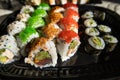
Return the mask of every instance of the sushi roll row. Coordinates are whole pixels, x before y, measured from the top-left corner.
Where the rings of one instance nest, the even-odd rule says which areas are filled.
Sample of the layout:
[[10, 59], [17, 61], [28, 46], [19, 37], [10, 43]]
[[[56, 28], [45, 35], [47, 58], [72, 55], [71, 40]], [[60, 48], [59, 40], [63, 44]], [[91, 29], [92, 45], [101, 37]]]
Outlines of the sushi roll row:
[[[112, 35], [112, 31], [110, 27], [106, 25], [102, 24], [98, 24], [97, 21], [97, 20], [101, 20], [100, 19], [96, 19], [96, 14], [94, 13], [97, 13], [92, 11], [88, 11], [84, 13], [81, 17], [83, 22], [81, 23], [85, 26], [83, 26], [84, 28], [85, 36], [85, 40], [88, 40], [84, 42], [88, 45], [85, 45], [85, 51], [89, 53], [98, 53], [99, 55], [100, 51], [101, 51], [105, 49], [107, 51], [105, 52], [110, 52], [114, 50], [115, 47], [118, 42], [117, 38]], [[100, 18], [99, 15], [98, 18]]]

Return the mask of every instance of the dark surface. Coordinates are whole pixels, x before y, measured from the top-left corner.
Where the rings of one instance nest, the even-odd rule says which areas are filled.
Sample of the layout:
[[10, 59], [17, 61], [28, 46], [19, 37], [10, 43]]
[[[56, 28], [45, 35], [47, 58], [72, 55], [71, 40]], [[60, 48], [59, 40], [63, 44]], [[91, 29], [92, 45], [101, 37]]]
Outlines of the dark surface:
[[[112, 34], [118, 38], [119, 42], [116, 47], [115, 50], [109, 53], [107, 53], [103, 50], [101, 54], [97, 60], [97, 64], [96, 61], [96, 59], [91, 55], [87, 54], [84, 50], [84, 41], [82, 40], [84, 36], [81, 36], [81, 41], [82, 43], [77, 52], [71, 59], [65, 62], [61, 62], [61, 61], [59, 58], [57, 66], [55, 67], [46, 68], [42, 69], [35, 68], [30, 65], [28, 65], [24, 63], [24, 59], [22, 59], [13, 63], [6, 65], [0, 65], [0, 74], [2, 79], [7, 79], [18, 80], [18, 78], [21, 79], [33, 80], [36, 79], [46, 79], [65, 78], [63, 79], [69, 78], [73, 79], [74, 78], [78, 78], [81, 80], [89, 79], [90, 80], [101, 79], [115, 77], [120, 76], [120, 62], [119, 64], [120, 58], [120, 51], [119, 53], [120, 47], [119, 48], [120, 44], [120, 16], [116, 14], [116, 13], [106, 9], [98, 7], [90, 6], [82, 5], [84, 6], [79, 6], [79, 9], [80, 15], [84, 12], [89, 10], [96, 11], [96, 10], [101, 12], [101, 11], [106, 13], [106, 17], [104, 21], [101, 21], [99, 22], [110, 26], [112, 30]], [[5, 19], [0, 26], [0, 35], [6, 34], [7, 32], [7, 25], [16, 19], [15, 18], [16, 14], [20, 11], [16, 11]], [[81, 31], [82, 31], [80, 27], [79, 33]]]

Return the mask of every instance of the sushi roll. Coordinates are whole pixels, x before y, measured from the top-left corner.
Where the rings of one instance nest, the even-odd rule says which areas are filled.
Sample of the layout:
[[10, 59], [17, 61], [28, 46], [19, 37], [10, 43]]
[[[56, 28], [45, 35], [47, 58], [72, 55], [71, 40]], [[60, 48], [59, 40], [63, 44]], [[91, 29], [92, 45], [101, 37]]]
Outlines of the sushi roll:
[[39, 36], [38, 32], [33, 28], [29, 27], [26, 27], [25, 29], [21, 31], [17, 37], [17, 40], [19, 47], [23, 48], [21, 47], [23, 47], [33, 39], [36, 38], [40, 37]]
[[61, 30], [57, 24], [49, 23], [51, 24], [49, 24], [42, 29], [43, 32], [46, 38], [50, 39], [48, 40], [53, 40], [60, 32]]
[[61, 19], [59, 24], [61, 29], [66, 30], [71, 30], [77, 33], [78, 33], [78, 23], [74, 20], [71, 18], [70, 18], [65, 17]]
[[71, 9], [77, 12], [78, 12], [78, 6], [75, 4], [69, 2], [67, 3], [62, 6], [66, 9]]
[[36, 67], [42, 68], [46, 67], [55, 66], [57, 64], [57, 60], [58, 56], [57, 58], [57, 53], [55, 45], [53, 41], [46, 39], [48, 38], [42, 37], [37, 39], [33, 42], [32, 47], [28, 56], [28, 57], [25, 58], [25, 63], [31, 64], [32, 65]]
[[52, 5], [56, 5], [55, 0], [49, 0], [49, 4]]
[[90, 28], [86, 28], [85, 30], [85, 34], [89, 36], [97, 36], [101, 33], [95, 28], [94, 27]]
[[30, 17], [27, 23], [27, 26], [34, 28], [43, 27], [45, 24], [45, 22], [43, 18], [39, 17], [39, 15], [31, 17]]
[[30, 5], [25, 5], [25, 7], [24, 5], [20, 11], [20, 13], [30, 14], [34, 12], [34, 8]]
[[56, 6], [52, 8], [49, 13], [60, 12], [64, 12], [66, 10], [64, 8], [59, 6]]
[[42, 10], [41, 9], [48, 11], [52, 8], [48, 5], [50, 4], [42, 3], [36, 8], [38, 9]]
[[85, 27], [96, 27], [97, 25], [97, 23], [94, 19], [90, 18], [91, 19], [86, 19], [84, 22]]
[[94, 16], [93, 12], [92, 11], [88, 11], [84, 13], [81, 17], [84, 19], [93, 18]]
[[34, 6], [36, 6], [40, 5], [41, 1], [42, 0], [26, 0], [26, 4]]
[[80, 42], [78, 34], [73, 31], [69, 30], [65, 31], [61, 31], [59, 35], [58, 36], [57, 41], [57, 45], [58, 53], [60, 54], [62, 61], [66, 61], [67, 60], [71, 58], [69, 57], [72, 57], [74, 55], [78, 48], [81, 42]]
[[53, 12], [55, 13], [51, 13], [49, 16], [49, 22], [52, 23], [57, 23], [63, 18], [63, 14], [59, 12]]
[[106, 44], [106, 50], [105, 48], [106, 52], [110, 52], [114, 50], [118, 42], [118, 39], [115, 37], [111, 35], [104, 35], [103, 38]]
[[21, 13], [19, 15], [18, 13], [16, 20], [24, 22], [27, 22], [30, 17], [30, 15], [29, 14]]
[[64, 16], [70, 18], [74, 19], [77, 23], [78, 21], [80, 17], [79, 18], [79, 13], [72, 9], [68, 9], [64, 12]]
[[41, 9], [37, 9], [32, 13], [32, 17], [33, 16], [46, 17], [47, 16], [47, 12], [45, 10]]
[[26, 27], [25, 23], [24, 23], [20, 21], [15, 21], [13, 22], [7, 26], [8, 30], [7, 28], [8, 32], [8, 34], [10, 35], [14, 35], [13, 36], [19, 33]]
[[[1, 64], [5, 64], [13, 62], [14, 60], [18, 60], [18, 59], [20, 56], [19, 51], [19, 47], [18, 49], [16, 41], [14, 37], [10, 35], [4, 35], [0, 37], [0, 62]], [[17, 57], [17, 58], [16, 59], [16, 57]]]
[[98, 28], [102, 34], [106, 34], [111, 33], [111, 28], [109, 26], [103, 25], [98, 25]]
[[89, 53], [90, 54], [94, 54], [99, 55], [101, 52], [105, 47], [105, 43], [103, 39], [101, 37], [93, 36], [94, 37], [90, 37], [87, 42], [86, 44], [87, 44], [85, 47], [85, 51]]

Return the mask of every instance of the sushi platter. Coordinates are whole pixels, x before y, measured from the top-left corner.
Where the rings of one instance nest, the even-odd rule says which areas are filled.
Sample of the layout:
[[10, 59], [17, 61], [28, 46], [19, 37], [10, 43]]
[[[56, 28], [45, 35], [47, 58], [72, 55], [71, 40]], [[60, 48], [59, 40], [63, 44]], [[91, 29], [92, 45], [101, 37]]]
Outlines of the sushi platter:
[[120, 22], [120, 16], [114, 12], [104, 8], [94, 6], [86, 5], [78, 5], [71, 3], [67, 3], [63, 5], [55, 6], [51, 6], [46, 3], [42, 3], [38, 5], [27, 5], [23, 6], [21, 10], [16, 11], [8, 16], [0, 25], [0, 75], [4, 78], [18, 79], [17, 78], [32, 80], [33, 79], [37, 79], [60, 78], [77, 78], [75, 77], [84, 78], [95, 78], [99, 78], [96, 76], [107, 77], [111, 76], [116, 76], [120, 74], [120, 63], [119, 65], [120, 57]]

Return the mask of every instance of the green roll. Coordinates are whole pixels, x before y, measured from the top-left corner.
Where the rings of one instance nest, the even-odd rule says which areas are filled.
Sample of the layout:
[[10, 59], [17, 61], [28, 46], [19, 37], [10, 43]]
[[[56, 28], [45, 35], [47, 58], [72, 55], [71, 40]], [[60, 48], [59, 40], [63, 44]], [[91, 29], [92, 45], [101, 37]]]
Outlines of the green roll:
[[38, 9], [42, 9], [48, 11], [52, 8], [48, 5], [50, 4], [42, 3], [36, 8]]

